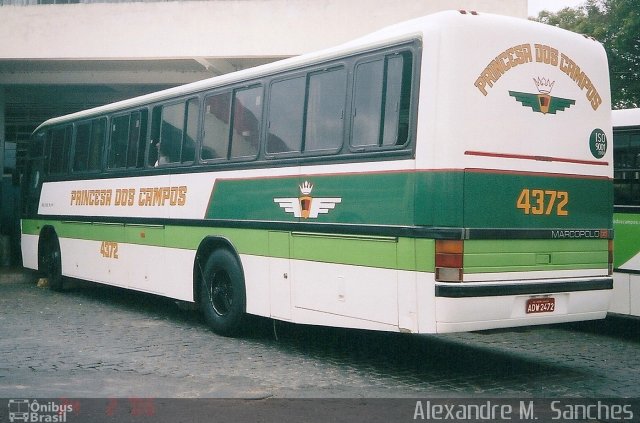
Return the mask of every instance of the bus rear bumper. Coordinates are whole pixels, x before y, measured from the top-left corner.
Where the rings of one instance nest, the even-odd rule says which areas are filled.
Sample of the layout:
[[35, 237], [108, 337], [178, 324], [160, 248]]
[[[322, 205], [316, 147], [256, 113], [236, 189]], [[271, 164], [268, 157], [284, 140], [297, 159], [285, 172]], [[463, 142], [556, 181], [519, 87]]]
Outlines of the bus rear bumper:
[[[612, 292], [613, 280], [610, 276], [598, 278], [580, 278], [568, 280], [536, 280], [502, 283], [436, 283], [436, 333], [442, 333], [479, 330], [599, 319], [606, 317]], [[532, 311], [528, 301], [533, 299], [545, 301], [552, 298], [552, 309]]]

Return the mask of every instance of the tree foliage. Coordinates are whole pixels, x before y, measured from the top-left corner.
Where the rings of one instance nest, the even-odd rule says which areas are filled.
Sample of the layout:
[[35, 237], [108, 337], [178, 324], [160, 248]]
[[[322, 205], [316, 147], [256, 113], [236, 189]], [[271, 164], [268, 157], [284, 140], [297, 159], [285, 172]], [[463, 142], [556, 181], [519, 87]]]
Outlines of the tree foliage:
[[555, 13], [542, 10], [534, 20], [593, 37], [603, 44], [607, 53], [609, 61], [612, 98], [612, 107], [619, 108], [640, 107], [640, 8], [637, 0], [586, 0], [584, 4], [575, 8], [565, 8]]

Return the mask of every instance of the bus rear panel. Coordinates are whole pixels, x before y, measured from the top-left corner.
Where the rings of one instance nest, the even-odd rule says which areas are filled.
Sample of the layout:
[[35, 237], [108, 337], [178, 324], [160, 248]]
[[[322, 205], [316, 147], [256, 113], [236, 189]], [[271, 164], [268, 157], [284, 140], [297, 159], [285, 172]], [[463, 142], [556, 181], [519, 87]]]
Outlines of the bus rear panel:
[[[604, 49], [596, 41], [549, 26], [467, 14], [463, 24], [451, 24], [437, 36], [439, 60], [429, 60], [429, 47], [425, 47], [423, 72], [417, 167], [430, 170], [423, 189], [418, 188], [417, 223], [461, 230], [457, 235], [435, 240], [435, 332], [446, 332], [603, 318], [607, 312], [612, 284], [612, 144], [608, 71]], [[430, 71], [442, 76], [438, 84], [424, 83]]]

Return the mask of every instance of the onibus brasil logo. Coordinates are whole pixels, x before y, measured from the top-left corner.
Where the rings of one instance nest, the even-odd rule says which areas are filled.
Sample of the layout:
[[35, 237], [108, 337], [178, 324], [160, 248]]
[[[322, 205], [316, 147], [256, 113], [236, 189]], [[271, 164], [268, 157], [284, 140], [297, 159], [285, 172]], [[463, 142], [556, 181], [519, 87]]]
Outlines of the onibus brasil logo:
[[327, 214], [331, 210], [335, 208], [336, 204], [341, 203], [342, 199], [338, 197], [321, 198], [317, 197], [315, 198], [310, 195], [313, 188], [313, 184], [306, 180], [303, 184], [299, 185], [301, 195], [299, 197], [287, 198], [274, 198], [274, 202], [276, 203], [288, 213], [293, 213], [294, 217], [306, 219], [310, 218], [315, 219], [321, 214]]
[[548, 78], [538, 77], [539, 78], [532, 78], [539, 92], [538, 94], [509, 91], [509, 95], [513, 97], [525, 107], [531, 107], [533, 111], [545, 114], [556, 114], [556, 111], [563, 111], [575, 104], [575, 100], [558, 97], [554, 97], [550, 95], [552, 89], [555, 83]]
[[10, 399], [8, 403], [9, 419], [9, 423], [22, 422], [34, 422], [63, 423], [67, 422], [68, 413], [78, 411], [74, 409], [74, 404], [64, 401], [59, 403], [55, 401], [38, 402], [38, 400], [18, 399]]

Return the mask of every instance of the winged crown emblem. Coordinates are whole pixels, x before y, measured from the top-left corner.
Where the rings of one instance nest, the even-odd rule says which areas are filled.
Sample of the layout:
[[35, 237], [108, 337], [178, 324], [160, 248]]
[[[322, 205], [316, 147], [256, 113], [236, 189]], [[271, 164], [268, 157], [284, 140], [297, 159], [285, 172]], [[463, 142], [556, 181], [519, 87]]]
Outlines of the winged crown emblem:
[[538, 94], [509, 91], [509, 95], [513, 97], [525, 107], [529, 107], [535, 112], [546, 114], [556, 114], [557, 111], [563, 111], [575, 104], [575, 100], [551, 96], [550, 93], [555, 83], [548, 78], [538, 77], [539, 78], [532, 78], [539, 92]]
[[294, 217], [306, 219], [310, 218], [315, 219], [321, 214], [327, 214], [331, 210], [335, 208], [336, 204], [341, 203], [342, 199], [338, 197], [327, 197], [329, 198], [312, 197], [311, 192], [314, 186], [309, 181], [305, 181], [303, 184], [299, 185], [300, 193], [300, 197], [285, 198], [274, 198], [274, 202], [276, 203], [288, 213], [293, 213]]

